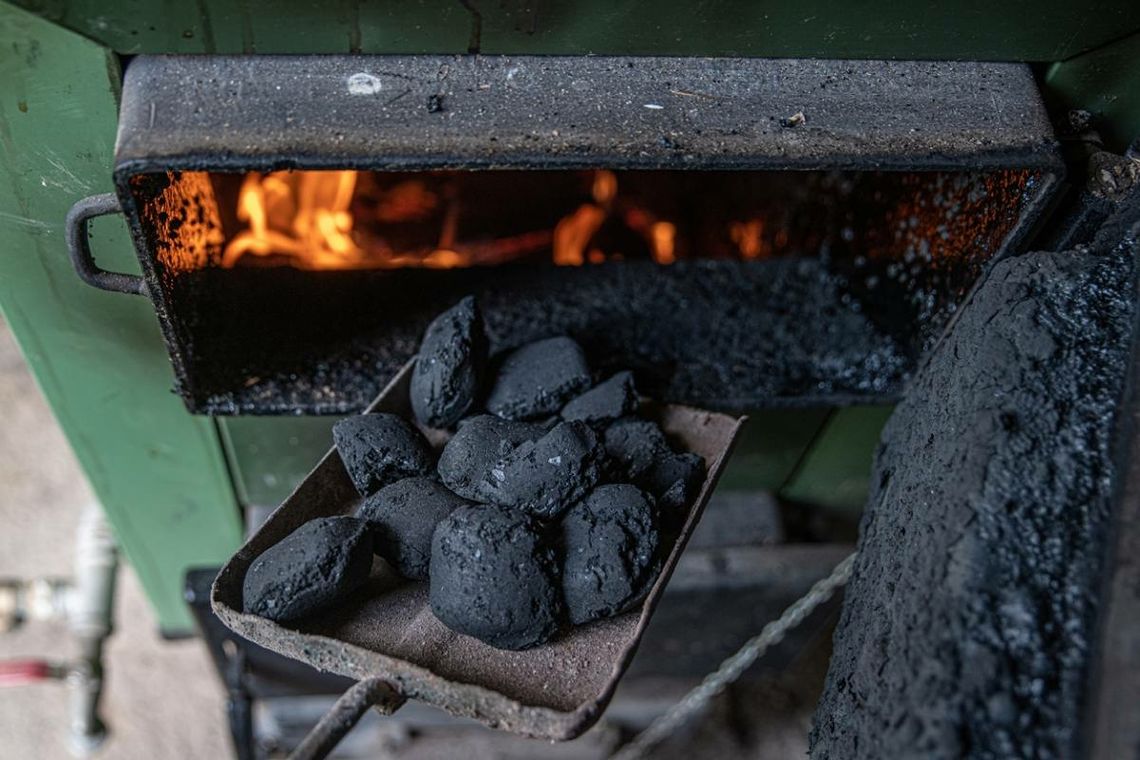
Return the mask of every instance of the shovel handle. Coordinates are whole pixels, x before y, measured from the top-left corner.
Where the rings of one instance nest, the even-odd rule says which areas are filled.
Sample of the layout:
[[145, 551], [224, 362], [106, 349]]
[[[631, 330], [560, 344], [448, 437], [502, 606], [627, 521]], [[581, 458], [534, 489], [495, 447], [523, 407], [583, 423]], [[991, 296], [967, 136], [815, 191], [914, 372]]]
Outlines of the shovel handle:
[[394, 686], [382, 678], [372, 677], [361, 680], [348, 689], [303, 740], [290, 756], [290, 760], [323, 760], [350, 731], [370, 707], [376, 707], [382, 714], [390, 715], [402, 706], [405, 699]]

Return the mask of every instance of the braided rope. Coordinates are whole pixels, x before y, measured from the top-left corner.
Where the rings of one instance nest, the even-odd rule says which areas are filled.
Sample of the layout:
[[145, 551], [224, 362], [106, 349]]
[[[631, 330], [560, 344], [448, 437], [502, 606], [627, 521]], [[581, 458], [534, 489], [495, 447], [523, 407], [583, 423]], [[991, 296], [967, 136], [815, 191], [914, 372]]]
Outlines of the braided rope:
[[708, 702], [741, 676], [750, 666], [772, 646], [778, 643], [849, 580], [856, 556], [853, 552], [840, 562], [828, 576], [815, 583], [809, 591], [785, 610], [778, 619], [767, 624], [757, 635], [750, 639], [734, 654], [728, 658], [714, 671], [705, 677], [702, 682], [613, 756], [613, 760], [636, 760], [646, 756], [649, 751], [706, 706]]

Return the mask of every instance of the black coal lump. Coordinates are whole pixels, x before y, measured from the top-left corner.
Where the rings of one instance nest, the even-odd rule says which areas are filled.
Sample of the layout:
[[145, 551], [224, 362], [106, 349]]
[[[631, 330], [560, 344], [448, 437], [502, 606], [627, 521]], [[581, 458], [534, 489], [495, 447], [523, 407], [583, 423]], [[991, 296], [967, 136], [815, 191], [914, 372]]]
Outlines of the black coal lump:
[[525, 441], [538, 439], [550, 429], [542, 424], [508, 420], [491, 415], [481, 415], [462, 420], [456, 433], [445, 446], [440, 455], [437, 467], [439, 477], [445, 485], [458, 495], [474, 501], [487, 501], [482, 491], [484, 479], [488, 476], [493, 465], [512, 450]]
[[357, 517], [365, 521], [373, 531], [376, 552], [392, 565], [400, 575], [413, 580], [428, 580], [432, 535], [437, 524], [457, 508], [470, 503], [431, 478], [416, 477], [401, 480], [382, 488], [364, 501], [358, 510]]
[[566, 420], [580, 420], [590, 423], [598, 423], [618, 418], [636, 411], [638, 400], [632, 373], [628, 371], [620, 372], [570, 401], [562, 408], [561, 417]]
[[496, 463], [484, 481], [483, 495], [492, 503], [521, 509], [541, 518], [555, 518], [592, 489], [600, 480], [603, 451], [594, 432], [583, 421], [561, 422], [544, 436], [534, 441], [525, 441]]
[[437, 428], [450, 428], [472, 407], [478, 393], [480, 376], [486, 360], [487, 344], [482, 318], [474, 297], [469, 296], [434, 319], [425, 332], [410, 382], [411, 403], [415, 416], [422, 424]]
[[383, 486], [408, 477], [430, 475], [434, 470], [434, 457], [429, 444], [420, 432], [404, 419], [392, 414], [379, 413], [348, 417], [335, 424], [333, 432], [336, 447], [354, 484], [361, 495], [368, 496]]
[[671, 451], [662, 451], [656, 456], [652, 465], [636, 482], [656, 497], [663, 516], [668, 516], [687, 506], [699, 490], [704, 478], [704, 462], [700, 456], [691, 452], [675, 453]]
[[576, 625], [623, 612], [643, 596], [655, 578], [659, 565], [659, 537], [655, 522], [655, 509], [652, 497], [629, 483], [600, 486], [568, 511], [561, 524], [564, 555], [562, 587], [569, 620]]
[[327, 608], [344, 598], [367, 580], [372, 564], [373, 552], [372, 533], [364, 522], [353, 517], [340, 516], [310, 520], [279, 542], [263, 552], [249, 566], [243, 583], [243, 605], [245, 611], [279, 622], [292, 621]]
[[604, 446], [612, 479], [636, 482], [651, 468], [660, 454], [669, 450], [665, 437], [659, 426], [651, 421], [633, 417], [624, 417], [617, 420], [607, 427], [604, 433]]
[[486, 401], [487, 410], [501, 417], [512, 419], [531, 419], [557, 413], [567, 401], [591, 385], [592, 379], [583, 351], [573, 339], [562, 336], [539, 341], [522, 346], [505, 357], [501, 364]]
[[430, 605], [435, 616], [450, 628], [501, 649], [519, 650], [533, 647], [548, 641], [558, 631], [563, 610], [558, 574], [557, 552], [539, 522], [519, 510], [489, 505], [472, 505], [458, 508], [437, 526], [433, 537], [430, 570]]

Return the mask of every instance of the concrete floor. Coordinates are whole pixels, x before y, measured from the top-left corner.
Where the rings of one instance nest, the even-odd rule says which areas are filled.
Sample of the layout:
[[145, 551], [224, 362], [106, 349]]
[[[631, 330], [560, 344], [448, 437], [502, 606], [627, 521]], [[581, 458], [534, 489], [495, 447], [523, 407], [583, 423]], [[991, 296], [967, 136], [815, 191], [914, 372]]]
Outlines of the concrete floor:
[[[112, 732], [98, 757], [111, 759], [214, 758], [229, 757], [228, 737], [224, 732], [223, 693], [202, 643], [196, 640], [168, 642], [159, 639], [154, 618], [132, 569], [120, 568], [115, 631], [109, 643], [103, 715]], [[5, 424], [0, 427], [0, 569], [0, 577], [67, 576], [71, 571], [73, 533], [80, 511], [92, 497], [83, 476], [9, 333], [0, 321], [0, 408], [5, 410]], [[55, 681], [0, 689], [0, 758], [52, 760], [67, 758], [67, 688]], [[0, 635], [0, 659], [36, 656], [58, 661], [71, 655], [70, 639], [63, 623], [30, 623], [17, 631]]]

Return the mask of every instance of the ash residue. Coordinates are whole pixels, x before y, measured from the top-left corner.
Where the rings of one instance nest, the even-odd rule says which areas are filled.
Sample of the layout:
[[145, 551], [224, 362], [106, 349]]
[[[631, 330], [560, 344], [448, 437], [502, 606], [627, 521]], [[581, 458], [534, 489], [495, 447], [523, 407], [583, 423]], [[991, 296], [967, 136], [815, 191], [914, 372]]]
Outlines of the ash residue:
[[1000, 262], [961, 313], [959, 322], [918, 373], [885, 430], [877, 458], [875, 483], [861, 529], [859, 561], [847, 595], [825, 693], [812, 735], [812, 757], [1059, 758], [1075, 756], [1113, 492], [1113, 439], [1133, 324], [1135, 280], [1132, 251], [1107, 245], [1099, 252], [1036, 253]]
[[190, 273], [175, 299], [177, 313], [194, 316], [185, 333], [195, 382], [191, 391], [200, 409], [220, 413], [342, 414], [362, 409], [415, 352], [424, 329], [435, 315], [468, 294], [478, 296], [494, 351], [565, 333], [581, 342], [593, 367], [603, 373], [632, 367], [641, 390], [661, 400], [725, 409], [784, 404], [836, 403], [894, 398], [914, 360], [909, 351], [876, 327], [827, 267], [817, 259], [749, 261], [689, 261], [663, 268], [641, 260], [582, 267], [507, 266], [488, 269], [383, 272], [315, 273], [284, 269], [212, 270]]

